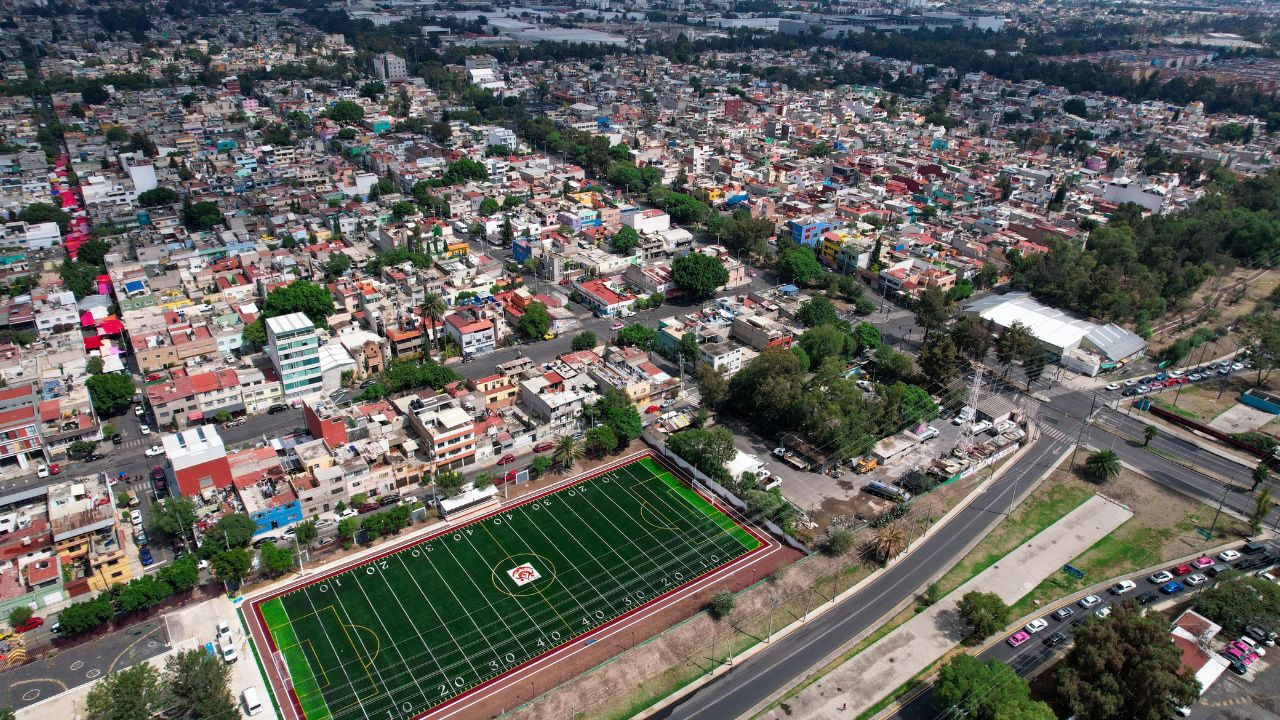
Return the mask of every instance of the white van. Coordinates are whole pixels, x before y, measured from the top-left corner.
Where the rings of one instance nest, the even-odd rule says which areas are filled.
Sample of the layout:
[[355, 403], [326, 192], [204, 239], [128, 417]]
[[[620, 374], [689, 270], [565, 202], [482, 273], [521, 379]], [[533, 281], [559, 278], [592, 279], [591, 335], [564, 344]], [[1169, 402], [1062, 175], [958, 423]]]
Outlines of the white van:
[[244, 708], [247, 715], [252, 716], [257, 714], [263, 709], [256, 688], [252, 686], [246, 688], [242, 691], [241, 696]]
[[217, 648], [223, 660], [228, 664], [234, 663], [237, 659], [237, 654], [233, 642], [228, 638], [222, 638], [217, 643]]

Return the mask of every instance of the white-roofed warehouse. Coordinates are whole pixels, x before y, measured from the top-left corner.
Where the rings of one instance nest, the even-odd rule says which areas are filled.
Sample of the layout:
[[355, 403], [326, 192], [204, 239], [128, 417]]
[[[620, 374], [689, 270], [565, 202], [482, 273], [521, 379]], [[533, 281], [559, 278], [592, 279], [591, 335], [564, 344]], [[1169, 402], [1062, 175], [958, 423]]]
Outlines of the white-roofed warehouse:
[[1002, 331], [1019, 322], [1026, 326], [1048, 352], [1058, 357], [1060, 363], [1070, 369], [1090, 375], [1116, 367], [1144, 355], [1147, 343], [1140, 336], [1120, 326], [1110, 323], [1102, 325], [1067, 312], [1044, 305], [1025, 292], [1016, 292], [1003, 295], [991, 295], [968, 304], [962, 312], [967, 315], [976, 315], [993, 324]]

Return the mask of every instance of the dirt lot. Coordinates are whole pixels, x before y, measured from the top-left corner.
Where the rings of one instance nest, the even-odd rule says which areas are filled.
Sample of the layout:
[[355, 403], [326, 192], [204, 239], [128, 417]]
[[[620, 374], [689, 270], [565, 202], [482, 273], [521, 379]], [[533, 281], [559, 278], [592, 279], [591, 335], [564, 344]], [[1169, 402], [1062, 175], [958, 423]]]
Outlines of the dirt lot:
[[[1188, 334], [1205, 321], [1211, 326], [1229, 326], [1242, 317], [1253, 312], [1260, 303], [1271, 304], [1266, 299], [1280, 280], [1280, 270], [1268, 270], [1260, 274], [1255, 270], [1238, 269], [1226, 277], [1209, 279], [1186, 304], [1188, 310], [1183, 313], [1172, 313], [1154, 324], [1155, 332], [1150, 340], [1152, 348], [1162, 347]], [[1226, 348], [1219, 355], [1229, 352], [1236, 346], [1235, 338], [1227, 337], [1217, 341]], [[1248, 284], [1244, 293], [1234, 290], [1225, 290], [1236, 281], [1243, 281]], [[1212, 348], [1204, 358], [1214, 357]], [[1208, 302], [1209, 308], [1201, 309]]]
[[[1190, 418], [1196, 419], [1207, 424], [1220, 414], [1237, 404], [1242, 393], [1253, 387], [1257, 374], [1248, 370], [1227, 376], [1225, 385], [1218, 379], [1180, 386], [1180, 393], [1176, 390], [1162, 392], [1151, 396], [1154, 402]], [[1274, 378], [1263, 386], [1275, 392], [1280, 383]]]

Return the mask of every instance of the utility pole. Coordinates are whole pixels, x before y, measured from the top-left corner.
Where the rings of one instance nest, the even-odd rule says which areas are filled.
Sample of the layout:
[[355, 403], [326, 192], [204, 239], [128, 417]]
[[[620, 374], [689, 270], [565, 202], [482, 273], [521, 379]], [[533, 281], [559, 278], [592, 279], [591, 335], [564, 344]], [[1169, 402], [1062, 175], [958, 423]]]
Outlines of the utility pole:
[[1230, 490], [1232, 485], [1228, 484], [1224, 486], [1223, 494], [1221, 498], [1209, 531], [1210, 540], [1211, 539], [1219, 517], [1225, 502], [1225, 498]]
[[1078, 451], [1086, 429], [1090, 423], [1092, 415], [1096, 406], [1097, 392], [1092, 393], [1090, 409], [1085, 418], [1083, 419], [1072, 454], [1071, 465], [1074, 467], [1076, 459], [1076, 455]]

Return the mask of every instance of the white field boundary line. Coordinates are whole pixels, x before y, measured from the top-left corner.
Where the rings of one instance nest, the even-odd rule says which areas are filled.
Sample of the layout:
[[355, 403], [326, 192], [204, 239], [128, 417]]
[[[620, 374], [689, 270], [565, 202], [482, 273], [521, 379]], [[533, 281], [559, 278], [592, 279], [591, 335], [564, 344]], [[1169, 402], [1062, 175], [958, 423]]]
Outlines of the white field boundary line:
[[[249, 608], [245, 615], [253, 640], [261, 653], [271, 655], [273, 644], [269, 630], [259, 619], [256, 606], [263, 601], [279, 597], [305, 586], [339, 575], [379, 557], [389, 557], [423, 540], [455, 530], [454, 524], [446, 521], [428, 526], [387, 547], [373, 547], [344, 560], [333, 568], [326, 568], [318, 578], [313, 574], [296, 577], [272, 584], [245, 598], [240, 609]], [[750, 566], [777, 552], [781, 547], [767, 532], [761, 531], [757, 537], [764, 540], [765, 546], [722, 567], [663, 598], [650, 609], [616, 619], [596, 637], [596, 641], [609, 637], [660, 610], [709, 582], [715, 581], [728, 571], [737, 571]], [[646, 449], [629, 454], [608, 463], [556, 482], [537, 492], [515, 498], [484, 515], [466, 519], [465, 525], [554, 493], [564, 488], [614, 471], [621, 467], [647, 457], [654, 457], [651, 451]], [[267, 684], [275, 695], [285, 720], [304, 720], [287, 689], [284, 676], [277, 679], [265, 670]], [[577, 652], [587, 647], [588, 633], [566, 643], [562, 647], [511, 671], [512, 676], [522, 676], [552, 659], [563, 660], [559, 656], [569, 651]], [[486, 682], [509, 687], [510, 683], [500, 676]], [[488, 691], [463, 707], [468, 707], [492, 694]], [[719, 511], [730, 514], [731, 510], [709, 499]], [[447, 701], [439, 710], [447, 709], [452, 701]], [[429, 712], [417, 718], [431, 717], [433, 713]], [[467, 693], [454, 699], [470, 698]], [[278, 670], [289, 672], [287, 667]]]
[[[675, 590], [669, 595], [651, 602], [653, 607], [642, 607], [633, 614], [622, 617], [596, 632], [582, 635], [543, 656], [513, 670], [507, 675], [496, 678], [469, 695], [463, 695], [414, 720], [444, 720], [455, 716], [480, 702], [487, 700], [499, 691], [529, 681], [538, 673], [551, 668], [589, 647], [588, 640], [592, 644], [614, 636], [666, 609], [675, 602], [681, 600], [728, 575], [737, 573], [770, 557], [785, 548], [768, 533], [761, 530], [757, 538], [765, 541], [763, 547]], [[728, 513], [717, 503], [713, 503], [717, 510]]]

